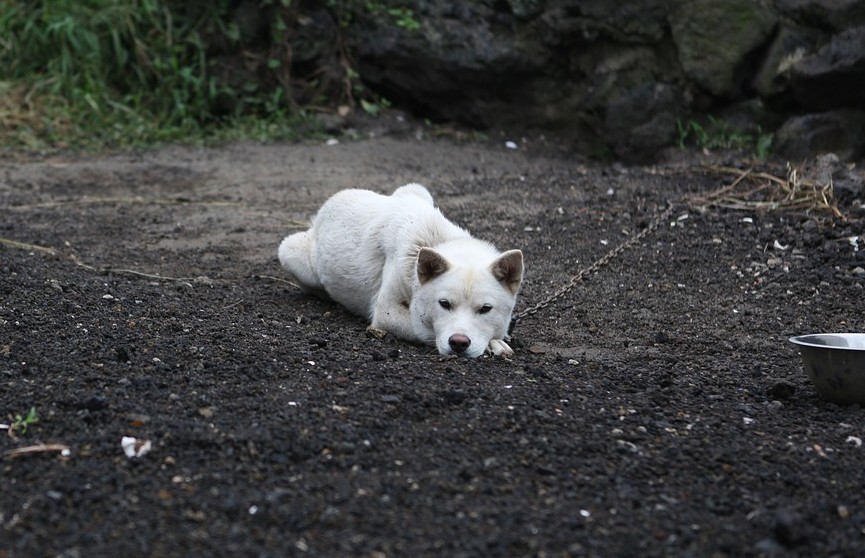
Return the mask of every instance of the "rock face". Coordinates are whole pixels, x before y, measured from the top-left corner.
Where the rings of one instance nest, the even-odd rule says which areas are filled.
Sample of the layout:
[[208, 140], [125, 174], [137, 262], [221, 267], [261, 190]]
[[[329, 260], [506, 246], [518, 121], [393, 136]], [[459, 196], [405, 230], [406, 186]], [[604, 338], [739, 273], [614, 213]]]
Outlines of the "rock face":
[[724, 98], [736, 97], [741, 94], [749, 65], [749, 55], [765, 44], [778, 19], [767, 7], [751, 0], [730, 0], [723, 2], [712, 0], [696, 0], [683, 3], [670, 14], [669, 21], [679, 60], [688, 78], [695, 84], [715, 97]]
[[802, 57], [791, 69], [791, 86], [796, 99], [803, 105], [826, 110], [844, 106], [865, 108], [865, 44], [865, 26], [843, 30], [832, 37], [829, 42], [813, 53]]
[[[741, 105], [763, 107], [752, 126], [773, 132], [784, 121], [788, 130], [818, 122], [835, 121], [845, 138], [862, 134], [851, 127], [865, 107], [865, 3], [861, 0], [620, 0], [476, 0], [468, 3], [445, 0], [404, 0], [400, 2], [367, 3], [355, 11], [345, 31], [357, 69], [367, 85], [395, 103], [433, 118], [479, 126], [549, 130], [571, 139], [574, 148], [585, 153], [634, 161], [648, 161], [661, 149], [676, 142], [682, 122], [727, 113]], [[819, 140], [796, 144], [796, 137], [787, 137], [779, 146], [791, 153], [822, 149]], [[823, 112], [843, 110], [853, 116], [847, 124]], [[858, 156], [859, 149], [846, 149], [850, 156]]]
[[816, 154], [833, 153], [843, 160], [857, 160], [865, 156], [865, 112], [848, 109], [843, 109], [791, 117], [777, 130], [775, 141], [778, 150], [794, 161], [804, 160]]

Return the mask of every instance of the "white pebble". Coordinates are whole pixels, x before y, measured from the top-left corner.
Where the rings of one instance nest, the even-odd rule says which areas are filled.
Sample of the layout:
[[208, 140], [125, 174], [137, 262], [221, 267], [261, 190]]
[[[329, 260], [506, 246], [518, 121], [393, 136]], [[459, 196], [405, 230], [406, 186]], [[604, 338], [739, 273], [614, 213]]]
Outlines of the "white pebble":
[[141, 457], [147, 453], [152, 449], [152, 445], [150, 441], [140, 441], [133, 437], [128, 437], [124, 436], [121, 440], [121, 446], [127, 458]]

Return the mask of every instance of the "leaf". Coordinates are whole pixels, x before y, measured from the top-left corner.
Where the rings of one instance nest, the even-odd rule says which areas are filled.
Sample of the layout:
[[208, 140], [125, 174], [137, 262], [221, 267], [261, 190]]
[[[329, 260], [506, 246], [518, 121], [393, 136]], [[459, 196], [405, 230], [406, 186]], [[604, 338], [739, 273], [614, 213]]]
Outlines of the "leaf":
[[362, 99], [361, 98], [360, 102], [362, 109], [369, 114], [373, 115], [377, 115], [380, 111], [381, 107], [378, 104]]

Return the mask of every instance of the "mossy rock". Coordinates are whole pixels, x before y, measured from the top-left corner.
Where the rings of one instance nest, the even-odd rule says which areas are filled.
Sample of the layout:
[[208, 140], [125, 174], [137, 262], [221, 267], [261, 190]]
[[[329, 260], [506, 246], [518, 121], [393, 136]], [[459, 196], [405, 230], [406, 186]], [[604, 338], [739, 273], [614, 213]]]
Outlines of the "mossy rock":
[[748, 55], [766, 43], [776, 23], [776, 16], [764, 5], [753, 0], [730, 0], [723, 2], [712, 0], [697, 0], [684, 3], [669, 16], [673, 37], [679, 53], [679, 59], [685, 72], [696, 84], [717, 97], [735, 97], [745, 78], [740, 74]]

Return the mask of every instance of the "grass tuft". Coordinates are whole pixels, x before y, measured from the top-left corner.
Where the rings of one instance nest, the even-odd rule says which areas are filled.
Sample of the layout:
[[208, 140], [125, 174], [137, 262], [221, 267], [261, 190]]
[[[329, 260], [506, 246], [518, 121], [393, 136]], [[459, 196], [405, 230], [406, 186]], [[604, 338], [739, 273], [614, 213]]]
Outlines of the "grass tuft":
[[773, 140], [773, 134], [765, 132], [759, 127], [755, 133], [746, 133], [735, 129], [726, 121], [709, 115], [704, 124], [694, 120], [689, 120], [683, 124], [682, 120], [677, 121], [679, 147], [684, 148], [689, 145], [695, 145], [704, 150], [728, 149], [752, 152], [758, 159], [765, 160], [769, 156]]
[[[74, 146], [89, 148], [119, 147], [166, 141], [239, 138], [280, 139], [295, 137], [298, 123], [305, 120], [305, 113], [292, 97], [291, 65], [285, 53], [290, 51], [284, 17], [297, 16], [283, 3], [261, 0], [259, 8], [272, 16], [265, 48], [284, 55], [259, 56], [243, 40], [228, 10], [229, 1], [187, 3], [170, 0], [55, 0], [48, 2], [8, 0], [0, 12], [0, 67], [5, 68], [0, 88], [0, 147], [40, 149]], [[224, 54], [243, 70], [244, 54], [252, 75], [261, 78], [238, 85], [223, 77], [211, 53]]]

